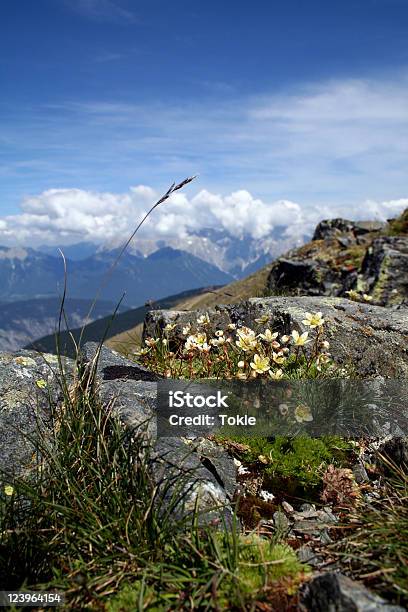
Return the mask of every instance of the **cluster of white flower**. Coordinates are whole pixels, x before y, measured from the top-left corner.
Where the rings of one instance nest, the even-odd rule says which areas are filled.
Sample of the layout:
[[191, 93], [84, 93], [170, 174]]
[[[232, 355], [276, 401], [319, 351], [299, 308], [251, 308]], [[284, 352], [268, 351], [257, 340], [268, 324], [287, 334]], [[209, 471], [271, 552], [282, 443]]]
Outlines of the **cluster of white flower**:
[[[205, 359], [206, 375], [214, 375], [210, 368], [215, 365], [223, 375], [244, 380], [261, 376], [268, 376], [275, 380], [284, 378], [286, 364], [300, 361], [313, 362], [319, 370], [331, 360], [328, 351], [329, 343], [322, 339], [321, 331], [325, 321], [320, 311], [316, 313], [306, 313], [302, 323], [311, 330], [302, 333], [295, 329], [289, 334], [280, 335], [268, 327], [256, 331], [244, 325], [238, 326], [231, 322], [222, 329], [217, 329], [213, 334], [210, 332], [211, 320], [208, 313], [201, 314], [197, 319], [195, 329], [190, 322], [182, 328], [182, 334], [185, 338], [176, 352], [168, 352], [168, 346], [171, 339], [170, 335], [176, 327], [176, 323], [166, 323], [163, 338], [148, 338], [144, 341], [147, 347], [138, 352], [138, 356], [146, 356], [149, 352], [164, 348], [167, 356], [172, 356], [181, 361], [185, 360], [189, 361], [189, 374], [196, 375], [193, 365], [198, 357]], [[268, 323], [271, 315], [265, 315], [255, 320], [258, 325]], [[312, 361], [304, 349], [309, 343], [311, 347]], [[313, 337], [309, 337], [312, 330], [316, 330]], [[166, 373], [172, 371], [166, 365]]]

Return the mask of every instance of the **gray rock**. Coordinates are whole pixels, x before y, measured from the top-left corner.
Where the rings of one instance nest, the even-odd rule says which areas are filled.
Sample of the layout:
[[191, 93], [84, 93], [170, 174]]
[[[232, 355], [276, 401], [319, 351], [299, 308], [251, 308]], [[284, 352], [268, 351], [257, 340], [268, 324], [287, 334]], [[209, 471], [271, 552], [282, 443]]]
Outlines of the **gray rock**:
[[354, 465], [352, 469], [353, 473], [355, 479], [358, 484], [361, 484], [368, 481], [369, 480], [367, 472], [363, 464], [364, 463], [359, 462]]
[[157, 440], [153, 455], [152, 472], [165, 503], [164, 511], [170, 506], [175, 517], [180, 518], [192, 515], [196, 508], [199, 513], [199, 522], [206, 524], [213, 521], [219, 521], [221, 512], [228, 525], [232, 516], [231, 502], [235, 486], [235, 471], [232, 479], [232, 463], [226, 453], [222, 459], [217, 450], [213, 460], [208, 449], [203, 454], [194, 442], [189, 444], [179, 438], [163, 438]]
[[[408, 309], [393, 310], [371, 305], [357, 303], [344, 298], [302, 296], [296, 297], [253, 298], [235, 305], [220, 306], [213, 310], [208, 310], [212, 324], [209, 330], [210, 334], [218, 328], [224, 328], [231, 322], [240, 325], [257, 326], [255, 319], [267, 314], [270, 318], [270, 327], [282, 334], [288, 334], [294, 329], [304, 332], [307, 328], [301, 323], [307, 312], [321, 311], [326, 321], [326, 336], [331, 346], [330, 351], [336, 364], [352, 364], [357, 374], [364, 378], [381, 377], [390, 378], [408, 378]], [[181, 333], [182, 327], [188, 323], [196, 325], [197, 312], [175, 311], [158, 311], [150, 311], [144, 327], [144, 337], [155, 335], [169, 322], [176, 322], [175, 338], [182, 339]]]
[[303, 513], [307, 513], [312, 512], [312, 516], [316, 516], [316, 508], [314, 504], [307, 503], [303, 503], [300, 507], [300, 511]]
[[141, 365], [126, 359], [115, 351], [111, 350], [104, 346], [100, 349], [98, 343], [94, 342], [87, 342], [81, 350], [81, 356], [85, 364], [90, 364], [95, 357], [99, 348], [99, 354], [97, 368], [97, 374], [103, 380], [133, 380], [156, 381], [160, 379], [158, 375], [151, 372]]
[[383, 455], [390, 459], [394, 464], [400, 467], [408, 466], [408, 439], [401, 437], [397, 437], [395, 438], [391, 438], [381, 443], [378, 449], [379, 454]]
[[[288, 291], [295, 292], [298, 294], [303, 292], [307, 289], [309, 295], [321, 295], [325, 293], [325, 288], [323, 280], [323, 275], [327, 283], [327, 276], [329, 269], [325, 270], [326, 274], [322, 275], [322, 266], [312, 259], [307, 259], [299, 260], [280, 257], [273, 266], [268, 281], [268, 285], [271, 290], [278, 291], [283, 288]], [[331, 276], [330, 278], [332, 285], [335, 280]]]
[[299, 534], [303, 534], [316, 537], [316, 538], [320, 537], [322, 529], [321, 521], [309, 519], [300, 519], [295, 521], [293, 528], [294, 531]]
[[294, 509], [292, 505], [285, 501], [282, 502], [282, 507], [286, 513], [287, 512], [289, 514], [293, 514], [295, 510]]
[[295, 295], [346, 297], [351, 289], [355, 291], [354, 298], [364, 302], [363, 293], [370, 294], [374, 304], [389, 307], [403, 307], [408, 305], [408, 238], [401, 227], [401, 235], [390, 236], [385, 231], [387, 225], [380, 222], [355, 222], [341, 219], [323, 220], [316, 228], [312, 241], [281, 256], [272, 263], [267, 281], [268, 291], [274, 295]]
[[312, 239], [317, 240], [333, 238], [336, 238], [345, 234], [350, 234], [357, 236], [368, 233], [381, 231], [386, 227], [386, 223], [375, 221], [360, 221], [356, 222], [340, 218], [324, 220], [317, 225]]
[[389, 604], [382, 598], [372, 593], [361, 584], [339, 573], [327, 573], [318, 575], [306, 584], [301, 594], [300, 603], [300, 610], [303, 612], [340, 612], [404, 612], [403, 608]]
[[323, 561], [323, 557], [319, 556], [313, 551], [311, 547], [307, 545], [302, 545], [297, 551], [297, 556], [300, 561], [309, 565], [313, 567], [317, 567]]
[[335, 268], [322, 259], [317, 260], [299, 255], [299, 252], [291, 251], [286, 256], [278, 258], [272, 265], [267, 282], [269, 291], [273, 294], [285, 293], [291, 295], [305, 295], [316, 296], [320, 295], [335, 296], [345, 295], [345, 292], [356, 287], [358, 278], [356, 269], [342, 266]]
[[[35, 445], [39, 440], [46, 441], [45, 435], [50, 431], [51, 409], [51, 403], [55, 405], [61, 397], [61, 388], [59, 384], [59, 367], [57, 359], [54, 355], [41, 354], [31, 351], [20, 351], [14, 354], [0, 353], [0, 482], [5, 481], [9, 478], [26, 474], [29, 467], [35, 465]], [[70, 360], [64, 359], [63, 364], [69, 377], [73, 364]]]

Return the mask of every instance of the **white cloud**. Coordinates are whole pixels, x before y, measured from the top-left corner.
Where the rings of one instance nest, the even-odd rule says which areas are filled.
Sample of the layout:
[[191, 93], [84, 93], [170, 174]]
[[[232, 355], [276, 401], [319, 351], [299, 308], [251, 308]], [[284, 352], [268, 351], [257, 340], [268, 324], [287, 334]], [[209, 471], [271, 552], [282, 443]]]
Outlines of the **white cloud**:
[[[353, 208], [346, 209], [337, 206], [305, 208], [301, 204], [287, 200], [268, 202], [253, 197], [249, 191], [239, 190], [224, 196], [203, 190], [192, 196], [180, 192], [173, 195], [170, 200], [157, 208], [143, 229], [140, 238], [157, 240], [165, 238], [183, 237], [192, 231], [207, 228], [226, 230], [238, 238], [247, 233], [257, 240], [266, 237], [277, 226], [288, 225], [287, 236], [298, 237], [311, 232], [318, 221], [323, 218], [343, 215], [353, 219], [364, 218], [385, 219], [397, 214], [408, 206], [408, 198], [381, 202], [368, 200]], [[24, 200], [21, 206], [21, 213], [0, 218], [0, 244], [11, 245], [68, 244], [83, 240], [92, 241], [99, 244], [124, 241], [159, 195], [152, 188], [140, 185], [120, 194], [88, 191], [77, 189], [52, 189]]]

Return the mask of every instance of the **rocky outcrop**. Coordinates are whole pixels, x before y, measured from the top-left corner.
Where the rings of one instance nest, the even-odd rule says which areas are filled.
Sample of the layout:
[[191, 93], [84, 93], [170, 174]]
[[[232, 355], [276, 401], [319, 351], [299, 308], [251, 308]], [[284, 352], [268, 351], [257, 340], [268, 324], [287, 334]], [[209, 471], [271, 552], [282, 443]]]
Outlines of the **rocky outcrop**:
[[386, 228], [386, 223], [375, 221], [352, 221], [340, 218], [335, 218], [337, 219], [324, 220], [319, 223], [316, 227], [312, 240], [316, 240], [334, 238], [343, 237], [348, 235], [353, 238], [364, 235], [368, 233], [379, 232]]
[[[157, 375], [107, 349], [102, 347], [97, 367], [98, 391], [104, 407], [112, 406], [126, 430], [133, 431], [146, 423], [148, 439], [151, 445], [151, 472], [159, 486], [166, 482], [164, 501], [171, 505], [173, 493], [182, 491], [184, 497], [173, 510], [175, 517], [191, 513], [198, 507], [202, 522], [218, 522], [221, 508], [227, 523], [232, 514], [232, 503], [237, 487], [237, 468], [229, 454], [212, 440], [201, 438], [157, 438], [155, 423], [157, 411]], [[296, 298], [277, 297], [266, 299], [253, 299], [237, 305], [219, 307], [210, 314], [213, 328], [224, 327], [230, 322], [252, 326], [257, 318], [270, 315], [270, 326], [286, 334], [294, 328], [302, 331], [306, 312], [321, 310], [326, 321], [333, 357], [343, 364], [352, 359], [359, 374], [366, 376], [390, 376], [408, 378], [408, 313], [406, 309], [386, 311], [380, 307], [359, 304], [340, 298], [302, 297]], [[25, 474], [36, 459], [34, 454], [36, 438], [51, 432], [52, 425], [50, 405], [58, 405], [62, 399], [58, 375], [58, 359], [54, 356], [22, 351], [16, 354], [0, 353], [0, 487], [11, 477]], [[307, 583], [301, 595], [300, 606], [303, 611], [350, 610], [369, 612], [373, 610], [398, 611], [403, 609], [391, 605], [347, 577], [334, 573], [319, 573]], [[277, 510], [273, 516], [273, 525], [280, 530], [291, 530], [295, 537], [317, 540], [324, 543], [329, 540], [328, 529], [337, 520], [329, 508], [318, 509], [306, 504], [297, 512], [288, 504], [282, 504], [285, 511]], [[175, 334], [188, 322], [196, 323], [197, 312], [151, 311], [146, 321], [144, 335], [155, 335], [169, 322], [176, 323]], [[300, 559], [320, 570], [323, 565], [311, 547], [303, 546], [298, 552]], [[82, 367], [91, 368], [98, 346], [87, 344], [82, 351]], [[69, 382], [73, 380], [74, 361], [65, 358], [63, 365]], [[392, 452], [405, 460], [407, 447]]]
[[337, 269], [326, 262], [316, 260], [311, 257], [306, 257], [302, 260], [288, 257], [281, 257], [276, 261], [271, 270], [268, 281], [269, 287], [278, 293], [285, 291], [297, 295], [303, 294], [321, 296], [319, 295], [335, 296], [344, 295], [346, 291], [355, 288], [357, 284], [357, 271], [351, 267], [347, 266], [342, 266]]
[[[326, 336], [330, 343], [330, 351], [335, 362], [339, 364], [351, 364], [357, 375], [366, 378], [378, 376], [394, 378], [408, 378], [408, 309], [387, 310], [378, 306], [357, 303], [347, 299], [328, 297], [286, 297], [254, 298], [240, 304], [221, 306], [209, 311], [212, 331], [225, 328], [230, 323], [252, 327], [256, 327], [256, 319], [269, 315], [269, 326], [281, 334], [289, 334], [294, 328], [302, 332], [307, 329], [302, 322], [307, 312], [322, 311], [326, 324]], [[157, 336], [167, 323], [175, 323], [176, 327], [172, 332], [181, 336], [182, 328], [188, 323], [195, 325], [198, 313], [185, 311], [151, 311], [145, 320], [144, 337]]]
[[267, 282], [267, 291], [273, 295], [348, 296], [350, 291], [356, 291], [354, 296], [368, 294], [375, 304], [390, 307], [408, 304], [408, 238], [402, 216], [400, 219], [386, 224], [379, 222], [354, 222], [343, 219], [323, 220], [316, 228], [312, 241], [279, 257], [272, 265]]

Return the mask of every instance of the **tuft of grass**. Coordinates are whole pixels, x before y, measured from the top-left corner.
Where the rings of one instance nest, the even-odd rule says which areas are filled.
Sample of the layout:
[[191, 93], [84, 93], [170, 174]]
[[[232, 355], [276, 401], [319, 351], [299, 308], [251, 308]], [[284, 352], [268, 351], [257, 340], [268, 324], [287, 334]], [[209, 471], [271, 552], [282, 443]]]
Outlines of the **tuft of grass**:
[[171, 483], [163, 487], [153, 481], [150, 468], [149, 444], [143, 428], [133, 432], [125, 431], [118, 418], [113, 414], [112, 406], [102, 406], [97, 395], [94, 380], [90, 380], [89, 372], [80, 372], [75, 387], [65, 391], [64, 404], [58, 408], [52, 406], [54, 426], [50, 442], [38, 442], [38, 449], [43, 461], [36, 466], [29, 480], [18, 480], [12, 485], [15, 492], [0, 501], [0, 549], [1, 553], [0, 580], [10, 588], [19, 588], [24, 584], [57, 586], [73, 594], [73, 603], [83, 601], [89, 591], [97, 598], [102, 597], [130, 572], [139, 571], [150, 561], [160, 557], [160, 552], [174, 530], [174, 519], [170, 516], [177, 499], [169, 498], [165, 509], [161, 501]]

